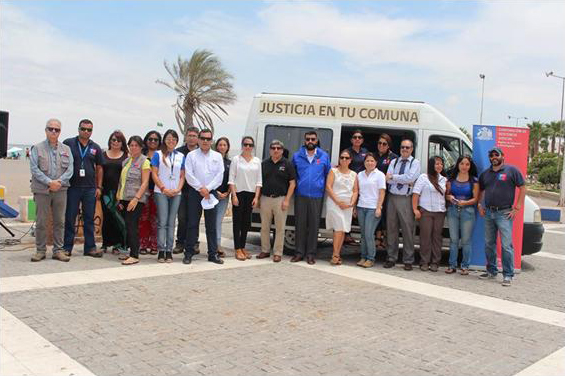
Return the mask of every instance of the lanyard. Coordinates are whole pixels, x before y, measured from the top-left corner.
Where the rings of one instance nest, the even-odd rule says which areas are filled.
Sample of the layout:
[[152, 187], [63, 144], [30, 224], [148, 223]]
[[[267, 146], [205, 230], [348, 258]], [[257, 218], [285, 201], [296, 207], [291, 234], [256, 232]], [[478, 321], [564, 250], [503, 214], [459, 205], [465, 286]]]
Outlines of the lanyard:
[[173, 174], [175, 158], [176, 151], [174, 151], [169, 155], [169, 159], [171, 163], [171, 177]]
[[81, 167], [84, 167], [84, 158], [86, 155], [89, 149], [90, 144], [87, 144], [84, 150], [84, 152], [80, 143], [77, 138], [77, 144], [78, 146], [81, 159]]

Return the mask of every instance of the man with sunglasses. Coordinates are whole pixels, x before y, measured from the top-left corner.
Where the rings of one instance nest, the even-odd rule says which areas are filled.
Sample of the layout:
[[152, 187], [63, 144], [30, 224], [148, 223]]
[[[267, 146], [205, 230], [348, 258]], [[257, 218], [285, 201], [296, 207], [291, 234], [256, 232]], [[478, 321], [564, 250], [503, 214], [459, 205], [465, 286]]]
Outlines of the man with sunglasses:
[[210, 129], [202, 129], [198, 135], [198, 142], [199, 148], [188, 153], [185, 159], [185, 177], [188, 184], [187, 211], [187, 223], [183, 264], [190, 264], [195, 253], [195, 246], [198, 238], [200, 219], [204, 208], [205, 225], [208, 250], [208, 261], [218, 264], [224, 264], [218, 253], [216, 227], [217, 205], [210, 202], [216, 200], [213, 193], [222, 184], [224, 172], [224, 164], [222, 154], [211, 149], [213, 135]]
[[[179, 207], [177, 218], [178, 225], [177, 226], [176, 243], [172, 253], [179, 254], [184, 251], [186, 231], [186, 218], [187, 214], [186, 207], [189, 189], [187, 184], [184, 184], [182, 188], [181, 201]], [[177, 151], [181, 152], [185, 156], [190, 152], [198, 148], [198, 137], [199, 129], [193, 126], [186, 129], [184, 141], [186, 141], [184, 145], [176, 149]], [[195, 247], [194, 254], [200, 253], [199, 248], [199, 241], [197, 240]]]
[[295, 231], [296, 247], [295, 254], [290, 262], [298, 262], [304, 259], [305, 255], [308, 264], [315, 264], [315, 258], [317, 250], [317, 245], [319, 225], [321, 215], [322, 203], [325, 190], [326, 178], [331, 168], [331, 164], [330, 159], [327, 153], [317, 146], [318, 142], [317, 134], [314, 130], [305, 132], [304, 141], [304, 145], [293, 156], [293, 163], [295, 167], [297, 178], [297, 184], [294, 213], [295, 213]]
[[351, 145], [348, 149], [352, 157], [352, 159], [349, 168], [355, 172], [358, 173], [365, 169], [364, 165], [364, 161], [365, 157], [368, 152], [366, 148], [362, 147], [364, 141], [364, 137], [362, 132], [360, 129], [356, 129], [353, 133], [351, 139]]
[[70, 187], [67, 193], [67, 203], [65, 219], [65, 225], [64, 248], [67, 256], [71, 256], [75, 238], [75, 225], [80, 205], [82, 212], [84, 243], [83, 255], [94, 257], [102, 257], [103, 251], [97, 250], [94, 235], [94, 219], [96, 202], [100, 197], [102, 192], [103, 172], [103, 158], [102, 151], [99, 145], [90, 139], [93, 131], [93, 122], [88, 119], [82, 119], [79, 123], [78, 136], [66, 139], [63, 143], [70, 147], [73, 156], [74, 164], [73, 176], [70, 181]]
[[260, 212], [261, 218], [261, 251], [257, 257], [259, 259], [270, 257], [271, 242], [270, 244], [270, 230], [272, 221], [274, 216], [275, 228], [276, 232], [273, 250], [273, 262], [280, 262], [282, 258], [284, 244], [285, 228], [288, 211], [287, 210], [296, 185], [296, 174], [293, 164], [287, 159], [283, 157], [284, 144], [280, 141], [275, 139], [271, 141], [269, 149], [270, 158], [265, 159], [262, 163], [262, 183]]
[[414, 261], [414, 243], [415, 219], [412, 207], [412, 188], [420, 173], [420, 162], [411, 155], [413, 151], [413, 142], [409, 139], [405, 139], [401, 142], [400, 151], [400, 157], [391, 162], [388, 168], [386, 176], [387, 184], [389, 184], [389, 191], [387, 205], [387, 218], [386, 222], [387, 230], [387, 259], [382, 266], [385, 268], [390, 268], [394, 267], [398, 258], [399, 246], [399, 230], [402, 229], [404, 270], [409, 271], [413, 269], [412, 265]]
[[[484, 217], [485, 236], [486, 272], [480, 275], [480, 279], [495, 279], [498, 273], [496, 243], [497, 233], [500, 233], [501, 246], [502, 250], [503, 286], [511, 286], [514, 270], [514, 250], [512, 240], [512, 232], [513, 220], [523, 207], [526, 191], [524, 178], [516, 167], [504, 164], [504, 153], [500, 148], [495, 147], [489, 150], [489, 159], [492, 166], [479, 175], [479, 214]], [[519, 189], [518, 198], [515, 202], [515, 188]]]
[[63, 242], [65, 214], [67, 202], [67, 190], [69, 186], [69, 181], [73, 174], [73, 158], [70, 148], [66, 145], [58, 141], [61, 129], [61, 122], [57, 119], [51, 119], [47, 121], [45, 131], [46, 139], [32, 147], [30, 154], [31, 188], [36, 206], [36, 227], [35, 231], [36, 247], [36, 252], [31, 258], [31, 262], [38, 262], [46, 258], [47, 222], [50, 214], [52, 218], [53, 244], [52, 253], [52, 258], [66, 263], [71, 259], [64, 253]]

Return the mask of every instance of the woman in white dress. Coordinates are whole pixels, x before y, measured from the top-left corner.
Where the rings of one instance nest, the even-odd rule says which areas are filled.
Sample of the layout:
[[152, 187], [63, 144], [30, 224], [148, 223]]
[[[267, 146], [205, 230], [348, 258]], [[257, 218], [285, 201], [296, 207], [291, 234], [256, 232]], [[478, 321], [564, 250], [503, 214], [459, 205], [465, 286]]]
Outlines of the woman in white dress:
[[326, 229], [333, 229], [333, 255], [330, 263], [333, 265], [341, 265], [341, 259], [340, 254], [344, 239], [345, 233], [349, 233], [351, 229], [351, 225], [353, 210], [358, 194], [357, 174], [349, 168], [352, 158], [351, 154], [347, 149], [340, 152], [339, 162], [337, 167], [331, 169], [328, 175], [326, 183], [326, 190], [328, 197], [326, 200]]

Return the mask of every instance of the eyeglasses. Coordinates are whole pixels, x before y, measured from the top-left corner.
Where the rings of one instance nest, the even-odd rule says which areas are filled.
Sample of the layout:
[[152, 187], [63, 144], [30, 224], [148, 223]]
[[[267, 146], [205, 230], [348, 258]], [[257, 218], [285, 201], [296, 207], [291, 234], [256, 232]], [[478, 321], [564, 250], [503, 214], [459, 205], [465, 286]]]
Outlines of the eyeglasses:
[[363, 139], [363, 136], [355, 135], [357, 136], [352, 136], [352, 139]]
[[384, 142], [380, 141], [379, 140], [378, 145], [388, 146], [388, 142]]
[[244, 143], [243, 146], [246, 147], [254, 147], [254, 144], [252, 143]]
[[113, 142], [120, 142], [122, 141], [116, 138], [111, 138], [110, 141]]
[[58, 128], [50, 127], [46, 127], [46, 130], [52, 133], [59, 133], [60, 131], [60, 129]]
[[203, 141], [212, 141], [212, 137], [206, 137], [200, 136], [199, 139]]
[[402, 146], [399, 148], [404, 149], [408, 149], [408, 150], [412, 148], [412, 146]]
[[91, 133], [93, 129], [94, 128], [79, 127], [79, 130], [83, 132], [87, 132]]
[[340, 156], [340, 160], [347, 160], [352, 159], [348, 156]]
[[317, 138], [315, 137], [306, 137], [305, 140], [308, 141], [313, 141], [313, 142], [317, 141]]
[[159, 138], [155, 138], [151, 137], [147, 139], [149, 140], [147, 141], [152, 142], [159, 142]]
[[271, 146], [270, 149], [273, 150], [282, 150], [282, 147], [278, 146]]

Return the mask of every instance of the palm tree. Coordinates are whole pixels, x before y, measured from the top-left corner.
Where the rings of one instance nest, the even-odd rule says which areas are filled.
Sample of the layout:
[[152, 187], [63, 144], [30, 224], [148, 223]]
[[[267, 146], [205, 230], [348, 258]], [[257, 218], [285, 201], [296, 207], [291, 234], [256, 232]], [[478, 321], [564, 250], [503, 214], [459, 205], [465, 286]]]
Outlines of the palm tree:
[[214, 132], [214, 127], [212, 115], [222, 121], [221, 114], [228, 115], [223, 106], [233, 103], [237, 98], [233, 90], [232, 80], [233, 76], [224, 70], [220, 61], [213, 53], [207, 50], [196, 50], [188, 61], [179, 56], [177, 62], [170, 65], [164, 60], [165, 68], [173, 80], [172, 84], [163, 80], [155, 81], [174, 90], [178, 94], [176, 102], [173, 106], [175, 110], [175, 117], [180, 130], [184, 134], [186, 129], [196, 124], [200, 129], [209, 128]]
[[[554, 153], [555, 151], [556, 141], [558, 137], [562, 137], [563, 135], [563, 127], [560, 121], [554, 121], [546, 125], [548, 132], [549, 137], [551, 140], [551, 152]], [[557, 152], [559, 155], [559, 148], [557, 148]]]
[[530, 129], [529, 145], [530, 153], [529, 151], [530, 158], [538, 154], [539, 150], [540, 142], [542, 138], [542, 131], [544, 127], [544, 124], [538, 121], [535, 121], [527, 125]]

